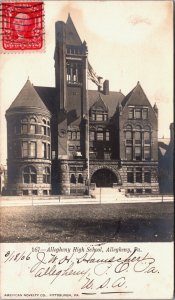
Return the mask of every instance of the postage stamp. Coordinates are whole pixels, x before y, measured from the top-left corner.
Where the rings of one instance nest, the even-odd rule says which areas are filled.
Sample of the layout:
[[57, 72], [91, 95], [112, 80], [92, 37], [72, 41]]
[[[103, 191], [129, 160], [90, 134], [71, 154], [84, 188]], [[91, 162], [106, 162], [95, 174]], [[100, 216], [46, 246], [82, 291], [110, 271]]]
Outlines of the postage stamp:
[[5, 51], [10, 51], [42, 50], [44, 43], [44, 23], [43, 19], [44, 15], [44, 6], [43, 2], [30, 2], [5, 2], [1, 4], [2, 18], [1, 17], [2, 29], [2, 43], [1, 48], [2, 52]]

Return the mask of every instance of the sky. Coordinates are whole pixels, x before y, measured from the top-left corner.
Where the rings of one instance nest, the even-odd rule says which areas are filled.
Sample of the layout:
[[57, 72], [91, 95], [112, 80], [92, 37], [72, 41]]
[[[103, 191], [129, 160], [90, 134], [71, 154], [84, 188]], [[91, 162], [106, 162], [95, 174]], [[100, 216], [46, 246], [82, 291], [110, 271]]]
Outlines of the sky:
[[[55, 87], [54, 70], [55, 25], [58, 20], [66, 22], [69, 12], [82, 41], [86, 40], [88, 47], [88, 58], [97, 75], [109, 80], [110, 91], [120, 91], [126, 95], [134, 88], [139, 81], [149, 100], [152, 105], [156, 102], [159, 109], [159, 115], [158, 122], [159, 126], [158, 137], [169, 137], [169, 126], [173, 119], [173, 1], [49, 1], [44, 1], [45, 5], [45, 48], [43, 52], [24, 53], [1, 53], [0, 58], [0, 132], [1, 139], [0, 152], [0, 163], [5, 164], [7, 156], [7, 141], [5, 112], [18, 94], [25, 83], [28, 77], [34, 85]], [[89, 88], [93, 90], [97, 88], [93, 83], [89, 82]]]

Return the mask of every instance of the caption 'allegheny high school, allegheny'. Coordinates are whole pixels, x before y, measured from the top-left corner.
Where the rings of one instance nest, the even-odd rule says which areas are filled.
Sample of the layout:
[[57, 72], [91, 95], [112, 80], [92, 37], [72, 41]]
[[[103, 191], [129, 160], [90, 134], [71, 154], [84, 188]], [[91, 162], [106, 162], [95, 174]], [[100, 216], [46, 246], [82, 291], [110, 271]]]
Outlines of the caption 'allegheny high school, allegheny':
[[[121, 92], [109, 91], [109, 81], [96, 76], [88, 60], [88, 49], [85, 41], [81, 41], [70, 16], [68, 16], [67, 22], [57, 22], [55, 28], [55, 80], [56, 84], [55, 88], [33, 86], [28, 79], [21, 91], [6, 112], [8, 139], [8, 158], [7, 162], [8, 172], [8, 195], [39, 195], [60, 194], [64, 195], [75, 194], [85, 194], [98, 187], [105, 187], [122, 189], [126, 194], [154, 194], [159, 193], [158, 173], [158, 109], [156, 104], [152, 107], [139, 82], [125, 97]], [[87, 90], [87, 77], [97, 84], [97, 90]]]

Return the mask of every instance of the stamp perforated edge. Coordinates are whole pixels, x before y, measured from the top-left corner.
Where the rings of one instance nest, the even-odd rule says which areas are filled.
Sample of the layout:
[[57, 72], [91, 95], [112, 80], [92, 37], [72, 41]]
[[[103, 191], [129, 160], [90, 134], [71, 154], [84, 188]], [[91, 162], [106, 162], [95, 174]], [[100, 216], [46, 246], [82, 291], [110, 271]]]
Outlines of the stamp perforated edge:
[[2, 4], [7, 2], [8, 3], [13, 3], [11, 4], [22, 2], [22, 3], [27, 2], [38, 2], [38, 1], [42, 2], [43, 8], [43, 13], [44, 11], [42, 18], [43, 30], [44, 28], [43, 35], [43, 41], [42, 48], [40, 49], [34, 49], [28, 50], [30, 49], [22, 50], [7, 50], [3, 48], [2, 43], [2, 34], [3, 36], [2, 27], [2, 13], [0, 13], [0, 54], [18, 54], [41, 53], [45, 53], [46, 51], [45, 46], [46, 48], [45, 35], [45, 2], [42, 0], [6, 0], [2, 0], [1, 4], [0, 2], [0, 7], [2, 10]]

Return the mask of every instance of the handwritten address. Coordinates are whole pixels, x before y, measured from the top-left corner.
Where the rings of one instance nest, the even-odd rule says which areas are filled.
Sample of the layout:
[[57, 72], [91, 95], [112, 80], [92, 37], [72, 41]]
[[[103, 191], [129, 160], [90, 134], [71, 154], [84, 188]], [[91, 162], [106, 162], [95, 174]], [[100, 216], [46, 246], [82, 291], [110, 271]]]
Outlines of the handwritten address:
[[[133, 294], [134, 292], [132, 287], [131, 276], [133, 273], [138, 279], [141, 275], [148, 278], [151, 276], [156, 276], [160, 273], [156, 259], [148, 252], [143, 251], [138, 247], [116, 247], [106, 244], [98, 244], [96, 245], [81, 246], [49, 247], [44, 248], [38, 247], [31, 247], [30, 251], [16, 252], [18, 251], [7, 250], [4, 254], [3, 260], [5, 265], [11, 264], [19, 264], [23, 262], [28, 273], [36, 280], [46, 278], [50, 285], [57, 285], [62, 282], [63, 278], [73, 280], [76, 282], [78, 292], [77, 296], [81, 297], [83, 295], [93, 295], [102, 294], [106, 295], [113, 294]], [[72, 296], [69, 293], [65, 296]]]

